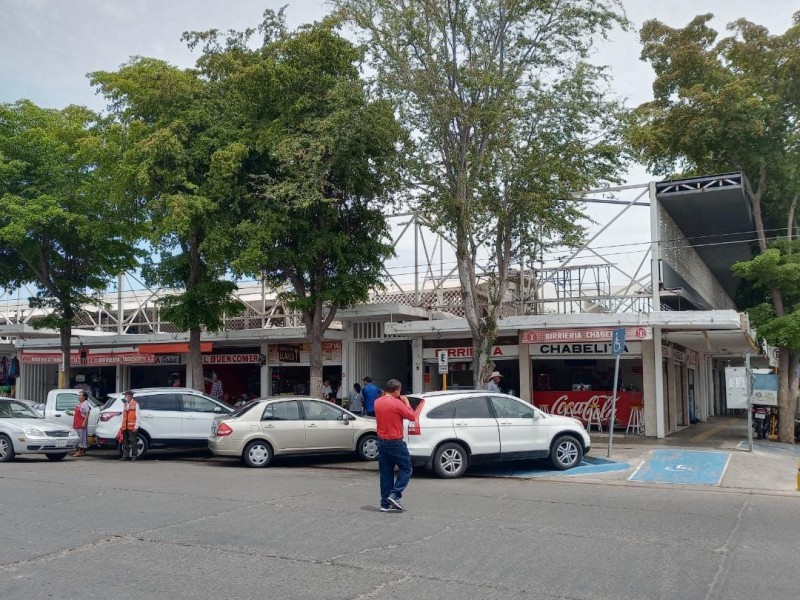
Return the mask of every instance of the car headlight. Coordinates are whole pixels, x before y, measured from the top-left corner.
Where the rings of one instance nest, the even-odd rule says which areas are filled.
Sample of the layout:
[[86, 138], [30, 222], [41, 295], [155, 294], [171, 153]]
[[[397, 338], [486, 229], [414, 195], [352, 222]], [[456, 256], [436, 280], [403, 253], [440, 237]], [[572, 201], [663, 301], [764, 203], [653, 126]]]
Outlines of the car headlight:
[[27, 436], [34, 437], [45, 437], [45, 433], [40, 430], [35, 428], [26, 428], [25, 430], [24, 428], [24, 432]]

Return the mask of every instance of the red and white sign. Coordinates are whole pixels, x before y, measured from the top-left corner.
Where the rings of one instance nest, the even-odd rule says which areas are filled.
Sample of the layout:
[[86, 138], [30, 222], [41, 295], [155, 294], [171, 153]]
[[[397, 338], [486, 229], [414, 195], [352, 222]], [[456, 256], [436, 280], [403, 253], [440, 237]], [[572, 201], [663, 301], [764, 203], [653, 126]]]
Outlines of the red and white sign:
[[[563, 343], [556, 342], [545, 344], [530, 344], [530, 355], [543, 358], [585, 358], [586, 356], [603, 357], [609, 357], [611, 348], [611, 342], [585, 342]], [[640, 342], [625, 342], [623, 355], [627, 356], [631, 355], [640, 356], [642, 352]]]
[[[521, 337], [522, 343], [530, 344], [537, 343], [592, 342], [602, 342], [611, 341], [613, 332], [616, 328], [578, 328], [574, 329], [539, 329], [523, 331]], [[625, 327], [626, 341], [652, 340], [652, 328], [646, 327]]]
[[[82, 357], [79, 352], [72, 352], [70, 356], [70, 367], [111, 365], [124, 364], [153, 364], [156, 360], [153, 354], [140, 354], [136, 352], [124, 352], [84, 353]], [[41, 352], [21, 351], [20, 356], [20, 362], [24, 364], [62, 364], [62, 352]]]
[[[597, 400], [600, 409], [601, 419], [605, 427], [611, 415], [613, 391], [533, 391], [533, 404], [538, 407], [548, 405], [547, 412], [564, 416], [572, 416], [588, 424], [590, 405]], [[634, 405], [643, 406], [643, 393], [639, 391], [628, 392], [617, 391], [616, 420], [618, 424], [626, 425], [630, 415], [630, 407]], [[570, 402], [572, 406], [570, 412]]]
[[[423, 349], [423, 359], [437, 361], [438, 363], [438, 352], [443, 351], [447, 352], [448, 361], [471, 360], [473, 356], [473, 348], [470, 346], [466, 347], [436, 348], [427, 348]], [[500, 346], [493, 346], [490, 358], [504, 358], [517, 357], [519, 353], [517, 346], [502, 345]]]
[[246, 354], [220, 354], [202, 355], [202, 363], [205, 364], [217, 365], [224, 364], [259, 364], [261, 359], [259, 353], [252, 353]]
[[[139, 365], [158, 364], [182, 364], [181, 355], [164, 355], [144, 354], [133, 351], [113, 352], [98, 352], [85, 352], [82, 357], [80, 352], [72, 352], [70, 356], [70, 363], [71, 367], [112, 365], [125, 364]], [[208, 354], [202, 355], [202, 363], [214, 365], [225, 364], [259, 364], [261, 359], [259, 353], [246, 354]], [[19, 360], [24, 364], [61, 364], [61, 352], [54, 352], [21, 351]]]

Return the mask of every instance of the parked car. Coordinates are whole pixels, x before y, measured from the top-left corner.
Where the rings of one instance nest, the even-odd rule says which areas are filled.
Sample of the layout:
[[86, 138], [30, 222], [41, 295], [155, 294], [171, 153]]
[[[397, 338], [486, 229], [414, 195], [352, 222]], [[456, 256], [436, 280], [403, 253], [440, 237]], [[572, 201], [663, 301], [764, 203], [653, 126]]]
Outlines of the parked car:
[[465, 391], [448, 391], [409, 395], [409, 400], [417, 415], [417, 419], [407, 425], [405, 439], [414, 465], [432, 468], [440, 477], [453, 478], [462, 476], [471, 464], [486, 461], [549, 458], [555, 468], [565, 470], [578, 465], [584, 455], [590, 451], [591, 440], [580, 420], [572, 418], [547, 414], [517, 397], [479, 390]]
[[[75, 407], [78, 403], [78, 389], [57, 389], [49, 391], [41, 411], [44, 417], [48, 421], [68, 427], [72, 427]], [[103, 403], [87, 392], [87, 398], [90, 405], [90, 412], [88, 416], [87, 436], [90, 444], [92, 444], [99, 418], [100, 409]]]
[[[233, 408], [196, 390], [185, 388], [165, 387], [133, 390], [135, 399], [139, 405], [141, 422], [137, 438], [137, 451], [140, 458], [146, 455], [150, 448], [159, 447], [204, 447], [211, 432], [212, 421], [216, 415], [228, 415], [233, 412]], [[117, 440], [117, 434], [120, 429], [124, 400], [121, 394], [114, 394], [101, 409], [96, 432], [97, 446], [122, 449]]]
[[77, 447], [78, 437], [73, 429], [46, 421], [33, 407], [32, 403], [22, 400], [7, 398], [0, 398], [0, 462], [12, 461], [16, 454], [44, 453], [50, 461], [62, 460], [69, 452]]
[[306, 397], [273, 397], [249, 402], [229, 416], [215, 416], [207, 447], [217, 456], [237, 457], [248, 467], [265, 467], [278, 455], [286, 455], [353, 452], [363, 460], [376, 460], [378, 455], [377, 444], [376, 422], [373, 418], [357, 416], [329, 402]]

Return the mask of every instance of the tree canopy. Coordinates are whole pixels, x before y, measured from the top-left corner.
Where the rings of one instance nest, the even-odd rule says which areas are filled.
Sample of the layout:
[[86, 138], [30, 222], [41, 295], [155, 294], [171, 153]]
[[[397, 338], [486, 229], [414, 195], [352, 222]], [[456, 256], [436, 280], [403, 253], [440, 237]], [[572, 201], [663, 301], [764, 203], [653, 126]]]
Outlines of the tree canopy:
[[[616, 117], [620, 108], [608, 97], [603, 70], [587, 61], [594, 38], [625, 22], [616, 0], [578, 0], [513, 3], [507, 0], [465, 0], [457, 3], [428, 0], [333, 0], [337, 17], [356, 27], [370, 53], [377, 92], [393, 102], [414, 146], [404, 165], [411, 205], [422, 212], [453, 241], [465, 310], [473, 340], [473, 368], [476, 386], [484, 385], [493, 366], [486, 358], [496, 338], [496, 325], [507, 295], [509, 267], [516, 259], [528, 266], [530, 257], [553, 245], [575, 245], [582, 237], [581, 206], [571, 201], [574, 196], [604, 180], [613, 179], [621, 163]], [[489, 264], [486, 277], [477, 271], [478, 255], [488, 250]]]
[[163, 317], [190, 334], [189, 370], [191, 386], [204, 389], [199, 340], [202, 328], [212, 331], [222, 329], [224, 315], [240, 313], [244, 306], [235, 296], [236, 284], [227, 278], [229, 263], [229, 233], [233, 225], [231, 217], [234, 203], [246, 194], [245, 160], [249, 149], [242, 141], [235, 122], [230, 121], [223, 85], [204, 77], [195, 69], [179, 69], [160, 60], [137, 57], [115, 72], [94, 72], [90, 79], [109, 100], [121, 141], [121, 159], [117, 169], [118, 189], [140, 205], [140, 219], [147, 224], [145, 237], [158, 256], [146, 258], [142, 271], [147, 283], [181, 291], [160, 299]]
[[396, 183], [396, 158], [401, 132], [388, 102], [368, 100], [359, 72], [362, 53], [324, 22], [289, 33], [277, 25], [270, 30], [282, 32], [259, 50], [259, 61], [240, 72], [237, 85], [248, 109], [246, 114], [256, 140], [255, 148], [267, 170], [253, 172], [253, 192], [242, 205], [236, 235], [242, 244], [233, 268], [239, 273], [260, 276], [277, 291], [286, 306], [302, 313], [311, 350], [311, 390], [322, 388], [322, 340], [338, 309], [367, 301], [370, 289], [382, 286], [380, 276], [384, 261], [394, 254], [383, 209]]
[[[59, 110], [41, 108], [29, 101], [22, 100], [12, 104], [0, 104], [0, 236], [0, 285], [10, 290], [31, 283], [38, 291], [30, 300], [31, 308], [50, 308], [44, 318], [33, 321], [36, 327], [53, 327], [60, 331], [62, 353], [69, 357], [73, 319], [85, 304], [99, 304], [99, 295], [116, 276], [137, 265], [136, 231], [133, 225], [134, 205], [114, 201], [112, 172], [117, 158], [114, 148], [106, 143], [109, 123], [84, 107], [72, 106]], [[70, 382], [69, 362], [67, 358], [64, 376], [66, 385]]]
[[641, 159], [657, 174], [694, 174], [737, 170], [745, 174], [745, 192], [754, 212], [759, 255], [752, 262], [735, 264], [733, 272], [754, 285], [749, 296], [756, 305], [750, 307], [760, 334], [780, 347], [779, 390], [780, 440], [792, 442], [798, 385], [797, 368], [799, 357], [797, 286], [796, 208], [800, 186], [800, 77], [800, 12], [783, 34], [772, 34], [765, 28], [740, 18], [728, 26], [731, 35], [718, 40], [718, 32], [708, 26], [712, 14], [699, 15], [683, 28], [672, 28], [657, 21], [648, 21], [641, 30], [642, 56], [656, 71], [653, 100], [635, 109], [628, 139]]

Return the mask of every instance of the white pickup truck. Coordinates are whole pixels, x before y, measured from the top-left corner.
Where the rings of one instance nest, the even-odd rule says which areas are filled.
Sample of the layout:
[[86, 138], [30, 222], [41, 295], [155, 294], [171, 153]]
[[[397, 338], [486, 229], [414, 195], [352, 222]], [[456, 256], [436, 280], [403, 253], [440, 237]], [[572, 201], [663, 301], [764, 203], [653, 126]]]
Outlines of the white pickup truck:
[[[78, 392], [81, 390], [73, 389], [56, 389], [49, 391], [44, 406], [43, 415], [46, 420], [51, 422], [60, 424], [68, 427], [72, 427], [75, 406], [78, 404]], [[89, 415], [87, 437], [91, 438], [95, 435], [95, 431], [98, 423], [102, 402], [96, 399], [90, 394], [88, 394], [88, 400], [91, 406]], [[93, 440], [89, 440], [90, 446]]]

